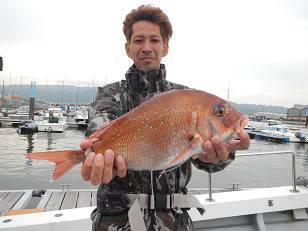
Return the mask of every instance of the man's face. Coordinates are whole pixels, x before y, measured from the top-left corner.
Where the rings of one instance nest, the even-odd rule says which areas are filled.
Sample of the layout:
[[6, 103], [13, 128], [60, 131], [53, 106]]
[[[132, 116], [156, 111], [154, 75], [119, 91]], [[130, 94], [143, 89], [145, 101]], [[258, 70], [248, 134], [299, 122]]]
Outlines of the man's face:
[[151, 70], [160, 68], [160, 64], [162, 57], [166, 56], [168, 52], [168, 42], [163, 40], [162, 35], [161, 37], [160, 29], [159, 25], [146, 21], [139, 21], [134, 23], [132, 27], [132, 32], [131, 41], [126, 43], [125, 46], [127, 55], [131, 58], [138, 69], [143, 70]]

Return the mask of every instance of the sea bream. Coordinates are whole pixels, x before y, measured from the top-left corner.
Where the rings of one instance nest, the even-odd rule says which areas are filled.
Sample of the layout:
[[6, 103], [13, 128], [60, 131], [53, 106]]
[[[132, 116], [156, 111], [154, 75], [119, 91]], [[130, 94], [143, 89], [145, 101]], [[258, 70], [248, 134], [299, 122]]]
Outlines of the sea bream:
[[[104, 127], [96, 130], [89, 138], [97, 140], [93, 142], [93, 149], [95, 153], [103, 153], [108, 149], [114, 150], [115, 156], [120, 155], [125, 159], [128, 169], [133, 170], [149, 170], [149, 171], [170, 169], [183, 163], [193, 156], [206, 152], [203, 148], [203, 142], [216, 135], [220, 136], [224, 142], [237, 138], [241, 129], [245, 127], [248, 121], [244, 115], [238, 112], [226, 101], [214, 95], [198, 90], [186, 89], [184, 90], [176, 90], [165, 92], [153, 97], [124, 115], [114, 120]], [[84, 161], [86, 157], [84, 150], [66, 150], [62, 151], [55, 151], [28, 153], [27, 157], [31, 159], [42, 159], [51, 161], [56, 164], [53, 179], [57, 179], [74, 166]]]

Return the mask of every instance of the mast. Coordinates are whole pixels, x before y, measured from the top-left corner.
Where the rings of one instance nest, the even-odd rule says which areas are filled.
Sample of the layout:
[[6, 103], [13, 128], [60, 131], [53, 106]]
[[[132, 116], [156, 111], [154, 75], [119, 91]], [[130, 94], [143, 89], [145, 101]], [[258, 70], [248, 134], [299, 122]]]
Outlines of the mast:
[[227, 101], [230, 102], [230, 97], [229, 99], [230, 95], [230, 81], [228, 85], [227, 96]]
[[79, 93], [79, 80], [78, 82], [77, 90], [76, 97], [75, 109], [77, 112], [77, 108]]
[[[4, 107], [4, 81], [3, 79], [2, 92], [2, 107]], [[1, 56], [0, 57], [0, 71], [2, 71], [3, 67], [3, 60]]]
[[62, 105], [62, 110], [64, 108], [63, 101], [64, 88], [64, 84], [65, 78], [64, 76], [62, 87], [62, 95], [61, 99]]
[[4, 106], [4, 81], [3, 79], [2, 92], [2, 109]]
[[22, 87], [21, 88], [22, 84], [22, 76], [20, 76], [19, 92], [19, 96], [18, 100], [19, 104], [18, 106], [21, 106], [21, 102], [22, 100], [21, 95], [22, 89], [21, 91]]
[[92, 87], [92, 102], [94, 102], [95, 97], [94, 84], [94, 78], [93, 76]]

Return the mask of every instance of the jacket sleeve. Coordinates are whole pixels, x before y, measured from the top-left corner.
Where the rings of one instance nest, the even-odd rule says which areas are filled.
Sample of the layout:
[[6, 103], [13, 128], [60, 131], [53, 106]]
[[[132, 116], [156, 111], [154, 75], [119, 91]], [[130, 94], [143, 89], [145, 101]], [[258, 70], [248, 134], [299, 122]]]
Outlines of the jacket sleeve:
[[97, 93], [95, 100], [91, 105], [90, 110], [89, 123], [88, 128], [86, 132], [86, 136], [88, 136], [92, 133], [97, 129], [103, 127], [111, 121], [119, 117], [123, 114], [119, 93], [116, 88], [116, 84], [110, 84], [103, 87], [99, 87]]
[[192, 159], [192, 164], [193, 162], [194, 166], [201, 170], [207, 171], [208, 173], [212, 173], [217, 172], [222, 170], [232, 162], [235, 158], [235, 152], [231, 152], [228, 159], [224, 161], [220, 161], [217, 163], [216, 164], [208, 163], [203, 162], [198, 159]]

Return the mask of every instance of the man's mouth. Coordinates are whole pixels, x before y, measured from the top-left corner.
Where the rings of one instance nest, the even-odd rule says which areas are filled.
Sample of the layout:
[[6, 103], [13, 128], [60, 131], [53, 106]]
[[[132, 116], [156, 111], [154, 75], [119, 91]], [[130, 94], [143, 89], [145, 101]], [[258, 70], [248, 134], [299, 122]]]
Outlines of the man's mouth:
[[149, 57], [141, 57], [140, 60], [145, 61], [149, 60], [153, 60], [153, 58]]

